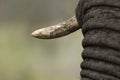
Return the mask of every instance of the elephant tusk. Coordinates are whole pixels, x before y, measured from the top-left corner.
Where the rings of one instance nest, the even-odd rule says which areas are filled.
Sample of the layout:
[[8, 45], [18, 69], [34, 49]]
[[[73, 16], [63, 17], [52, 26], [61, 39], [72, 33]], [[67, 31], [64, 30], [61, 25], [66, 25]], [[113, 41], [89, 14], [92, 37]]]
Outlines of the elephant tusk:
[[75, 16], [71, 17], [73, 18], [68, 19], [68, 20], [53, 26], [48, 27], [40, 29], [37, 30], [32, 33], [32, 36], [40, 39], [52, 39], [64, 36], [69, 34], [81, 28], [79, 27]]

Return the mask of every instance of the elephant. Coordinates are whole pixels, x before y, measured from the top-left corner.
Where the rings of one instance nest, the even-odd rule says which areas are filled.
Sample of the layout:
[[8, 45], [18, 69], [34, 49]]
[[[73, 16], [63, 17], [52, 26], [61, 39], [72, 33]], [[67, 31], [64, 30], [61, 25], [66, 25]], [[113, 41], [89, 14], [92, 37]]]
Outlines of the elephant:
[[83, 62], [81, 64], [82, 71], [81, 72], [81, 80], [120, 80], [120, 0], [80, 0], [76, 9], [76, 16], [78, 23], [79, 26], [82, 26], [82, 31], [84, 38], [82, 42], [82, 45], [84, 49], [82, 53]]
[[[75, 19], [75, 18], [67, 22], [69, 22], [70, 23], [76, 21], [77, 21], [77, 23], [74, 23], [75, 30], [74, 28], [60, 29], [60, 27], [52, 26], [52, 27], [41, 29], [36, 31], [32, 33], [32, 36], [39, 38], [47, 39], [51, 39], [55, 38], [66, 35], [77, 30], [81, 28], [84, 38], [82, 42], [82, 45], [84, 49], [82, 53], [83, 62], [81, 64], [82, 71], [80, 72], [81, 80], [120, 80], [120, 0], [79, 0], [79, 2], [75, 10], [75, 14], [76, 20]], [[58, 34], [52, 34], [51, 33], [51, 32], [54, 33], [54, 32]], [[62, 32], [65, 32], [63, 35]], [[41, 35], [43, 36], [45, 37], [41, 37]], [[64, 23], [62, 24], [63, 26], [64, 24]], [[48, 35], [47, 36], [47, 37], [44, 36]], [[66, 28], [65, 26], [64, 28]], [[57, 35], [57, 37], [55, 36]], [[59, 25], [60, 26], [61, 24]], [[78, 27], [75, 27], [76, 26]]]

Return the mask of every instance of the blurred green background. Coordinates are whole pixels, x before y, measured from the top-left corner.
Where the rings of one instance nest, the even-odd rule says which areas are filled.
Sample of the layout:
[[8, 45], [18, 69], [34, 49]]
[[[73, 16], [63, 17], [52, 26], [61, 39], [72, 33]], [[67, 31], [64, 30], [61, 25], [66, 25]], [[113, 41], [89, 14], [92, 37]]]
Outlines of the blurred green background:
[[76, 6], [77, 5], [79, 0], [0, 0], [0, 80], [80, 80], [80, 74], [79, 76], [80, 70], [80, 62], [82, 61], [81, 56], [82, 49], [81, 42], [83, 38], [82, 34], [81, 33], [81, 29], [76, 32], [67, 36], [61, 38], [49, 40], [44, 40], [38, 39], [31, 37], [31, 33], [35, 30], [40, 28], [45, 27], [56, 24], [62, 21], [66, 20], [74, 15]]

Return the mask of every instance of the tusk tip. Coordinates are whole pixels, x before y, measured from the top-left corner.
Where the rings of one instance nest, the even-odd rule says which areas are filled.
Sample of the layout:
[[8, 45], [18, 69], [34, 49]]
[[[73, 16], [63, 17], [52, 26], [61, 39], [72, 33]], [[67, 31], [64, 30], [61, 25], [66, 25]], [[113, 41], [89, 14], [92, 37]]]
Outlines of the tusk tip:
[[41, 28], [43, 29], [39, 29], [33, 32], [32, 33], [31, 35], [36, 38], [42, 39], [46, 39], [49, 38], [49, 32], [50, 34], [49, 30], [47, 33], [46, 30], [48, 28]]
[[39, 38], [39, 34], [38, 31], [33, 31], [35, 32], [32, 32], [31, 36], [32, 34], [32, 36], [37, 38], [38, 36]]

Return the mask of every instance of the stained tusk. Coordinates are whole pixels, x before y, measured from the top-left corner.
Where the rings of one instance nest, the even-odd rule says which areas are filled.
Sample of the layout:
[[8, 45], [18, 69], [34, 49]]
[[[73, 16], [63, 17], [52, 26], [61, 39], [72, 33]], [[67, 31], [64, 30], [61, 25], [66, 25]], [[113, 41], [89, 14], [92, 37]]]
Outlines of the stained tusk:
[[68, 19], [68, 20], [53, 26], [48, 27], [40, 29], [37, 30], [32, 33], [32, 36], [40, 39], [52, 39], [64, 36], [69, 34], [81, 28], [79, 27], [75, 16], [71, 17], [73, 18]]

